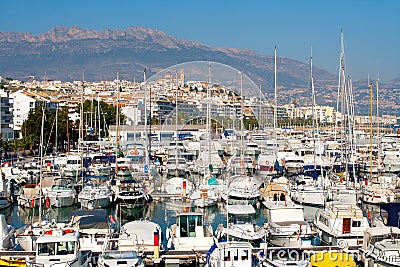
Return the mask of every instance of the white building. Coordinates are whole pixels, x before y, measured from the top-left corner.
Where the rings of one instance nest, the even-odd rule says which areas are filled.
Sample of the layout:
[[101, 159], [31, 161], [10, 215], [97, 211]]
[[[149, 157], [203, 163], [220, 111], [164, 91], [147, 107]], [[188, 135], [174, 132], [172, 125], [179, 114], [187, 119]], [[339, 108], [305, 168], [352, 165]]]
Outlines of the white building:
[[14, 132], [12, 127], [13, 123], [13, 118], [12, 105], [13, 107], [12, 99], [10, 102], [10, 97], [8, 92], [1, 90], [0, 93], [0, 137], [4, 140], [13, 140], [14, 138]]
[[21, 129], [23, 124], [27, 119], [30, 111], [35, 108], [36, 104], [36, 100], [32, 97], [27, 95], [23, 90], [20, 90], [11, 94], [10, 93], [10, 98], [12, 98], [14, 107], [13, 112], [13, 119], [14, 123], [13, 125], [14, 131], [20, 136], [16, 136], [16, 138], [22, 138], [21, 133]]

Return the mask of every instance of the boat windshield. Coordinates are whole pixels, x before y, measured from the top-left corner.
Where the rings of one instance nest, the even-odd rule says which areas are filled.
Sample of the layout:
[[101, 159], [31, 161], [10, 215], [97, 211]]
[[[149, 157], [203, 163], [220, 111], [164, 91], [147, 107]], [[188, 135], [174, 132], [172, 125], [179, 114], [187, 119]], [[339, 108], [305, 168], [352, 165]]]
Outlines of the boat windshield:
[[59, 242], [39, 243], [38, 246], [38, 256], [62, 255], [74, 254], [75, 248], [75, 242], [71, 241], [67, 241], [69, 242]]
[[230, 213], [229, 222], [235, 224], [239, 224], [252, 223], [252, 215], [250, 214], [239, 214], [231, 215]]

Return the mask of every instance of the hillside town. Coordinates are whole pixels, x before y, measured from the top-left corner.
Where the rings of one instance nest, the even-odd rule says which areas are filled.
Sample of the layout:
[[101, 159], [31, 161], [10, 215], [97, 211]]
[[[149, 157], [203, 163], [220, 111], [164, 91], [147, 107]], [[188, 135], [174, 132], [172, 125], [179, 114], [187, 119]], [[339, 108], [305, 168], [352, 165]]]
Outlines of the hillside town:
[[[178, 113], [182, 114], [178, 124], [182, 124], [197, 116], [206, 116], [207, 100], [212, 102], [211, 117], [216, 118], [231, 118], [230, 122], [222, 121], [223, 127], [232, 128], [234, 119], [239, 119], [242, 113], [241, 97], [239, 92], [225, 86], [216, 84], [209, 84], [210, 96], [207, 96], [208, 83], [204, 81], [185, 81], [184, 70], [181, 70], [179, 77], [167, 73], [156, 81], [138, 82], [123, 80], [89, 82], [75, 81], [66, 82], [49, 80], [39, 81], [32, 77], [25, 81], [7, 79], [0, 77], [2, 106], [1, 125], [1, 132], [3, 140], [10, 140], [22, 138], [21, 128], [30, 111], [39, 106], [43, 106], [47, 109], [55, 109], [68, 106], [68, 115], [71, 121], [78, 121], [81, 113], [77, 109], [78, 105], [82, 100], [101, 101], [113, 106], [119, 106], [122, 114], [126, 116], [125, 124], [132, 127], [145, 124], [145, 116], [152, 119], [154, 124], [171, 124], [171, 113], [178, 106]], [[271, 127], [273, 119], [274, 108], [273, 101], [266, 99], [261, 92], [259, 96], [246, 94], [246, 88], [244, 88], [243, 99], [243, 113], [245, 117], [255, 117], [258, 122], [257, 127], [251, 129]], [[278, 101], [276, 110], [278, 119], [281, 123], [280, 127], [307, 127], [306, 121], [311, 119], [313, 111], [312, 106], [305, 106], [295, 103], [280, 105]], [[342, 114], [336, 111], [334, 107], [315, 105], [314, 110], [314, 118], [318, 120], [321, 126], [333, 126], [342, 119]], [[372, 116], [373, 123], [379, 125], [391, 128], [398, 124], [397, 117], [384, 114], [378, 117]], [[370, 116], [354, 115], [354, 123], [361, 126], [368, 126], [371, 120]], [[96, 114], [89, 114], [92, 121]], [[99, 115], [96, 120], [101, 120]]]

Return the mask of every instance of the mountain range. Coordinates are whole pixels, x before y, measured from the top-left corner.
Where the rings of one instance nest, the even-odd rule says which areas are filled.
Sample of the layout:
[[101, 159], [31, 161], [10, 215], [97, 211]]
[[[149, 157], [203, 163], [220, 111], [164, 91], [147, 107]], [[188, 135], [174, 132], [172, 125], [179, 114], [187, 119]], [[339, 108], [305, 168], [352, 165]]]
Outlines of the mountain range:
[[[272, 97], [274, 90], [274, 56], [261, 55], [249, 50], [241, 50], [230, 48], [216, 48], [192, 41], [178, 39], [159, 30], [140, 27], [132, 27], [125, 30], [117, 29], [93, 30], [80, 28], [76, 26], [71, 27], [59, 26], [51, 29], [47, 32], [36, 36], [32, 33], [12, 32], [0, 32], [0, 76], [23, 80], [27, 80], [31, 75], [38, 79], [46, 79], [67, 81], [80, 80], [84, 79], [88, 81], [111, 80], [116, 79], [116, 70], [121, 69], [120, 78], [130, 80], [141, 79], [145, 68], [153, 73], [170, 66], [181, 63], [195, 61], [211, 61], [221, 63], [242, 71], [257, 84], [262, 85], [263, 91], [268, 97]], [[291, 102], [304, 103], [311, 103], [309, 84], [309, 64], [285, 57], [277, 57], [277, 79], [280, 92], [279, 97], [279, 103]], [[337, 88], [337, 77], [321, 68], [314, 66], [313, 70], [318, 104], [337, 105], [334, 98]], [[362, 99], [356, 99], [363, 107], [365, 100], [364, 91], [368, 92], [368, 86], [355, 83], [355, 87], [360, 89], [359, 95]], [[383, 86], [391, 90], [400, 87], [400, 77]], [[396, 96], [396, 100], [389, 103], [394, 112], [398, 112], [400, 102]], [[382, 98], [387, 93], [383, 89]]]

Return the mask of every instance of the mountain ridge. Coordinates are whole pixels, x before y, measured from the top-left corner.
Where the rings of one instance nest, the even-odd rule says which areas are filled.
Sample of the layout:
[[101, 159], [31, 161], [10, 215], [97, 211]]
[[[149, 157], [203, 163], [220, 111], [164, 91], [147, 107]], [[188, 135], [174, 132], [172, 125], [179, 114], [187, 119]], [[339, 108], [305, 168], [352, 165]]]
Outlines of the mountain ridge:
[[[32, 76], [64, 81], [81, 80], [83, 70], [87, 81], [112, 80], [116, 78], [116, 69], [122, 69], [120, 78], [131, 80], [142, 76], [143, 69], [146, 68], [154, 73], [158, 70], [178, 64], [193, 61], [211, 61], [221, 63], [243, 71], [257, 84], [261, 84], [264, 92], [268, 97], [272, 97], [274, 89], [274, 56], [259, 54], [251, 50], [220, 47], [212, 47], [198, 42], [177, 38], [167, 34], [162, 31], [139, 26], [125, 29], [111, 29], [93, 30], [81, 28], [77, 26], [57, 26], [44, 33], [37, 35], [27, 32], [0, 32], [0, 75], [22, 80]], [[309, 104], [311, 100], [309, 86], [309, 65], [294, 59], [277, 56], [277, 79], [280, 90], [286, 90], [291, 93], [280, 95], [280, 103], [290, 103], [294, 98], [298, 102]], [[316, 96], [318, 103], [331, 105], [337, 90], [337, 76], [332, 74], [317, 66], [313, 66], [314, 81], [318, 92]], [[361, 101], [365, 101], [364, 85], [355, 83], [355, 87], [362, 88]], [[400, 79], [396, 78], [388, 89], [398, 86]], [[398, 108], [400, 100], [393, 100], [392, 106]], [[382, 96], [386, 95], [383, 89]]]

